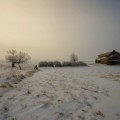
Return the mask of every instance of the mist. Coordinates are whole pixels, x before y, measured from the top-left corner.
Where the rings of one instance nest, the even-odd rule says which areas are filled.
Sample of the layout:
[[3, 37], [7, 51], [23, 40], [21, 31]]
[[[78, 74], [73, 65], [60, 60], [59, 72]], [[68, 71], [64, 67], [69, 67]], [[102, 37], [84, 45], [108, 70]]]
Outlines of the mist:
[[7, 50], [14, 49], [27, 52], [30, 54], [33, 60], [69, 60], [69, 57], [72, 53], [76, 53], [78, 55], [80, 60], [90, 61], [95, 59], [98, 54], [102, 52], [112, 51], [113, 49], [120, 52], [120, 13], [120, 1], [116, 0], [112, 1], [113, 0], [4, 0], [0, 0], [0, 55], [0, 59], [3, 59], [5, 55]]

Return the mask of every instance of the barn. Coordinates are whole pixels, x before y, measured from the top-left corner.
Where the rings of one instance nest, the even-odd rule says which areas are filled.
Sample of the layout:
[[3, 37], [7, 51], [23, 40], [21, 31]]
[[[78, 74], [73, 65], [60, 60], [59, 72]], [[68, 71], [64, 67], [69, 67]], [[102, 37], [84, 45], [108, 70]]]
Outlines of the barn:
[[120, 64], [120, 53], [114, 50], [111, 52], [109, 52], [98, 55], [98, 57], [95, 61], [95, 63], [98, 63], [110, 65], [116, 65]]

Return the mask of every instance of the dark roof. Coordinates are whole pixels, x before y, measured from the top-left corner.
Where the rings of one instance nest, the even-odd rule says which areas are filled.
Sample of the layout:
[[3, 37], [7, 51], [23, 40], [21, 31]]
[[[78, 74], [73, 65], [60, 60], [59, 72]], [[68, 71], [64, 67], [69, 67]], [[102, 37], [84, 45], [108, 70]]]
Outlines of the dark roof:
[[98, 55], [99, 58], [105, 57], [109, 57], [113, 55], [118, 54], [120, 55], [120, 53], [116, 52], [118, 51], [113, 50], [112, 52], [108, 52]]
[[110, 56], [109, 55], [109, 59], [111, 59], [117, 57], [117, 59], [120, 59], [120, 54], [114, 54]]

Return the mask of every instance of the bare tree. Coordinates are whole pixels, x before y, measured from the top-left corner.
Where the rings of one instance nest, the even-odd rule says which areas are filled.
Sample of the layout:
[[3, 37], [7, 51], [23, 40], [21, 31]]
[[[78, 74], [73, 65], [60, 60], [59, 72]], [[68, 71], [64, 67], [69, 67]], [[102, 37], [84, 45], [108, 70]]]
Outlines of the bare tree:
[[16, 62], [19, 66], [20, 70], [21, 69], [21, 65], [19, 64], [26, 63], [30, 60], [30, 55], [29, 57], [28, 53], [23, 52], [19, 52], [17, 55]]
[[15, 64], [18, 64], [20, 69], [21, 69], [21, 68], [20, 64], [28, 62], [30, 59], [30, 55], [29, 57], [28, 53], [22, 52], [16, 52], [18, 51], [11, 49], [13, 50], [7, 51], [7, 54], [9, 55], [5, 56], [5, 57], [7, 61], [7, 62], [11, 62], [12, 63], [12, 67], [15, 67]]
[[71, 61], [71, 62], [76, 63], [74, 62], [78, 62], [78, 56], [77, 55], [73, 53], [70, 57]]
[[7, 62], [11, 62], [12, 63], [12, 67], [16, 67], [15, 66], [17, 55], [17, 51], [12, 49], [13, 50], [7, 51], [7, 54], [9, 55], [5, 56], [5, 57], [7, 61]]

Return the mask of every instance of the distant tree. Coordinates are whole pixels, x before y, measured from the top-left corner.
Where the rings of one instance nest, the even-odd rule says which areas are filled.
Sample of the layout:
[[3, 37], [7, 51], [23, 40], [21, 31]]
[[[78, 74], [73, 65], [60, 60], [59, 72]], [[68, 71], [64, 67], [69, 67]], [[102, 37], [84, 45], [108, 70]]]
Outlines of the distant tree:
[[78, 56], [77, 55], [73, 53], [70, 57], [71, 61], [71, 62], [76, 63], [74, 62], [78, 62]]
[[15, 67], [15, 65], [17, 57], [17, 51], [12, 49], [13, 50], [7, 51], [7, 54], [9, 55], [5, 56], [5, 57], [7, 61], [7, 62], [11, 62], [12, 63], [12, 67]]
[[29, 55], [28, 54], [28, 53], [23, 52], [19, 52], [17, 56], [17, 62], [16, 62], [19, 66], [20, 70], [21, 68], [20, 64], [26, 63], [31, 59]]
[[20, 64], [28, 62], [30, 59], [30, 55], [29, 57], [28, 53], [22, 52], [17, 52], [17, 51], [13, 49], [8, 51], [7, 52], [8, 55], [6, 56], [5, 57], [7, 61], [7, 62], [11, 62], [12, 63], [12, 67], [15, 67], [15, 64], [18, 64], [20, 69], [21, 69], [21, 65]]

